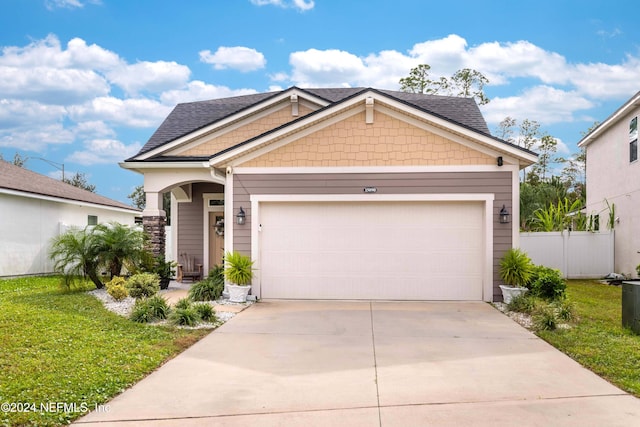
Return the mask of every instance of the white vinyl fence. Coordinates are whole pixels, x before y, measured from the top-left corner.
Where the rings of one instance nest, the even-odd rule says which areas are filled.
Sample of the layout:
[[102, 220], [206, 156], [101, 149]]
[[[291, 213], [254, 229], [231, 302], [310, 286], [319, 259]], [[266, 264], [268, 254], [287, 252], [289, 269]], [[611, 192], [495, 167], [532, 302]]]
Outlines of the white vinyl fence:
[[614, 272], [614, 231], [598, 232], [594, 233], [588, 232], [565, 231], [563, 232], [548, 232], [520, 233], [520, 248], [526, 252], [535, 264], [542, 265], [560, 270], [565, 278], [598, 278], [603, 277], [610, 273]]

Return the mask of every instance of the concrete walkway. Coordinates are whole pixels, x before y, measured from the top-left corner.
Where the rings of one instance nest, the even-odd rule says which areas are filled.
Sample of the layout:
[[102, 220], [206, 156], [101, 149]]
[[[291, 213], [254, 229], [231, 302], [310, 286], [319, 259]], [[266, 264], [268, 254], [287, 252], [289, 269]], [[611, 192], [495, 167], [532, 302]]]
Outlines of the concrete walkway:
[[91, 413], [77, 421], [77, 425], [114, 426], [351, 426], [625, 426], [640, 425], [640, 400], [623, 392], [578, 364], [485, 303], [263, 301], [240, 313], [224, 325], [109, 403], [106, 411]]

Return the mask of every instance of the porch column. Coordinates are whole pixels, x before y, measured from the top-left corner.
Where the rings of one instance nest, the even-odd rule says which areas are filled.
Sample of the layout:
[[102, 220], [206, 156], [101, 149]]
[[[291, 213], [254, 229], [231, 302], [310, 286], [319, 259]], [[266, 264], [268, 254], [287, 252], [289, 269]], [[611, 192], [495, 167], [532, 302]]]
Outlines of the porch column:
[[143, 212], [143, 228], [149, 237], [147, 248], [156, 256], [165, 256], [166, 238], [165, 230], [166, 220], [166, 213], [162, 208], [162, 193], [156, 192], [146, 192], [146, 206]]

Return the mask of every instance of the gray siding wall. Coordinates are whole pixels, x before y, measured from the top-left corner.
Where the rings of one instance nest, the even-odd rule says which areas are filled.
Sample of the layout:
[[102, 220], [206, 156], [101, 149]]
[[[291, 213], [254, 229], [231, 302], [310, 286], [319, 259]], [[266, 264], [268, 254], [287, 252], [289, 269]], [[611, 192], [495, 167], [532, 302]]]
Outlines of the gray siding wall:
[[224, 188], [221, 184], [205, 183], [194, 183], [192, 186], [192, 201], [188, 202], [178, 203], [177, 240], [177, 253], [176, 258], [179, 263], [183, 262], [182, 254], [186, 254], [190, 257], [195, 257], [195, 264], [203, 264], [204, 251], [203, 220], [203, 210], [204, 208], [203, 193], [224, 193]]
[[512, 177], [509, 171], [503, 172], [445, 172], [423, 173], [380, 173], [352, 174], [244, 174], [234, 175], [234, 214], [242, 206], [247, 215], [247, 224], [239, 227], [234, 220], [234, 249], [247, 254], [251, 254], [251, 213], [250, 194], [363, 194], [363, 187], [377, 187], [377, 194], [424, 194], [493, 193], [495, 197], [493, 207], [494, 231], [493, 229], [494, 300], [501, 300], [500, 282], [498, 270], [499, 261], [504, 252], [512, 246], [512, 224], [499, 224], [498, 214], [504, 203], [511, 214], [513, 212], [512, 193]]

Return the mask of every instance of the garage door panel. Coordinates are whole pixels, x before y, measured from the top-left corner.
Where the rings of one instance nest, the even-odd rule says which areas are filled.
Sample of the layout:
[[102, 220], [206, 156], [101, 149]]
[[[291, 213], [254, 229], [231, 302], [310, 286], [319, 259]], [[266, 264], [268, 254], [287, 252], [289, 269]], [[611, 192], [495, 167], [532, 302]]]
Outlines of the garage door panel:
[[261, 203], [259, 216], [262, 229], [260, 234], [261, 296], [267, 298], [356, 299], [453, 300], [482, 300], [483, 245], [483, 221], [484, 209], [481, 203], [459, 202], [400, 202], [332, 203], [307, 202], [277, 203]]

